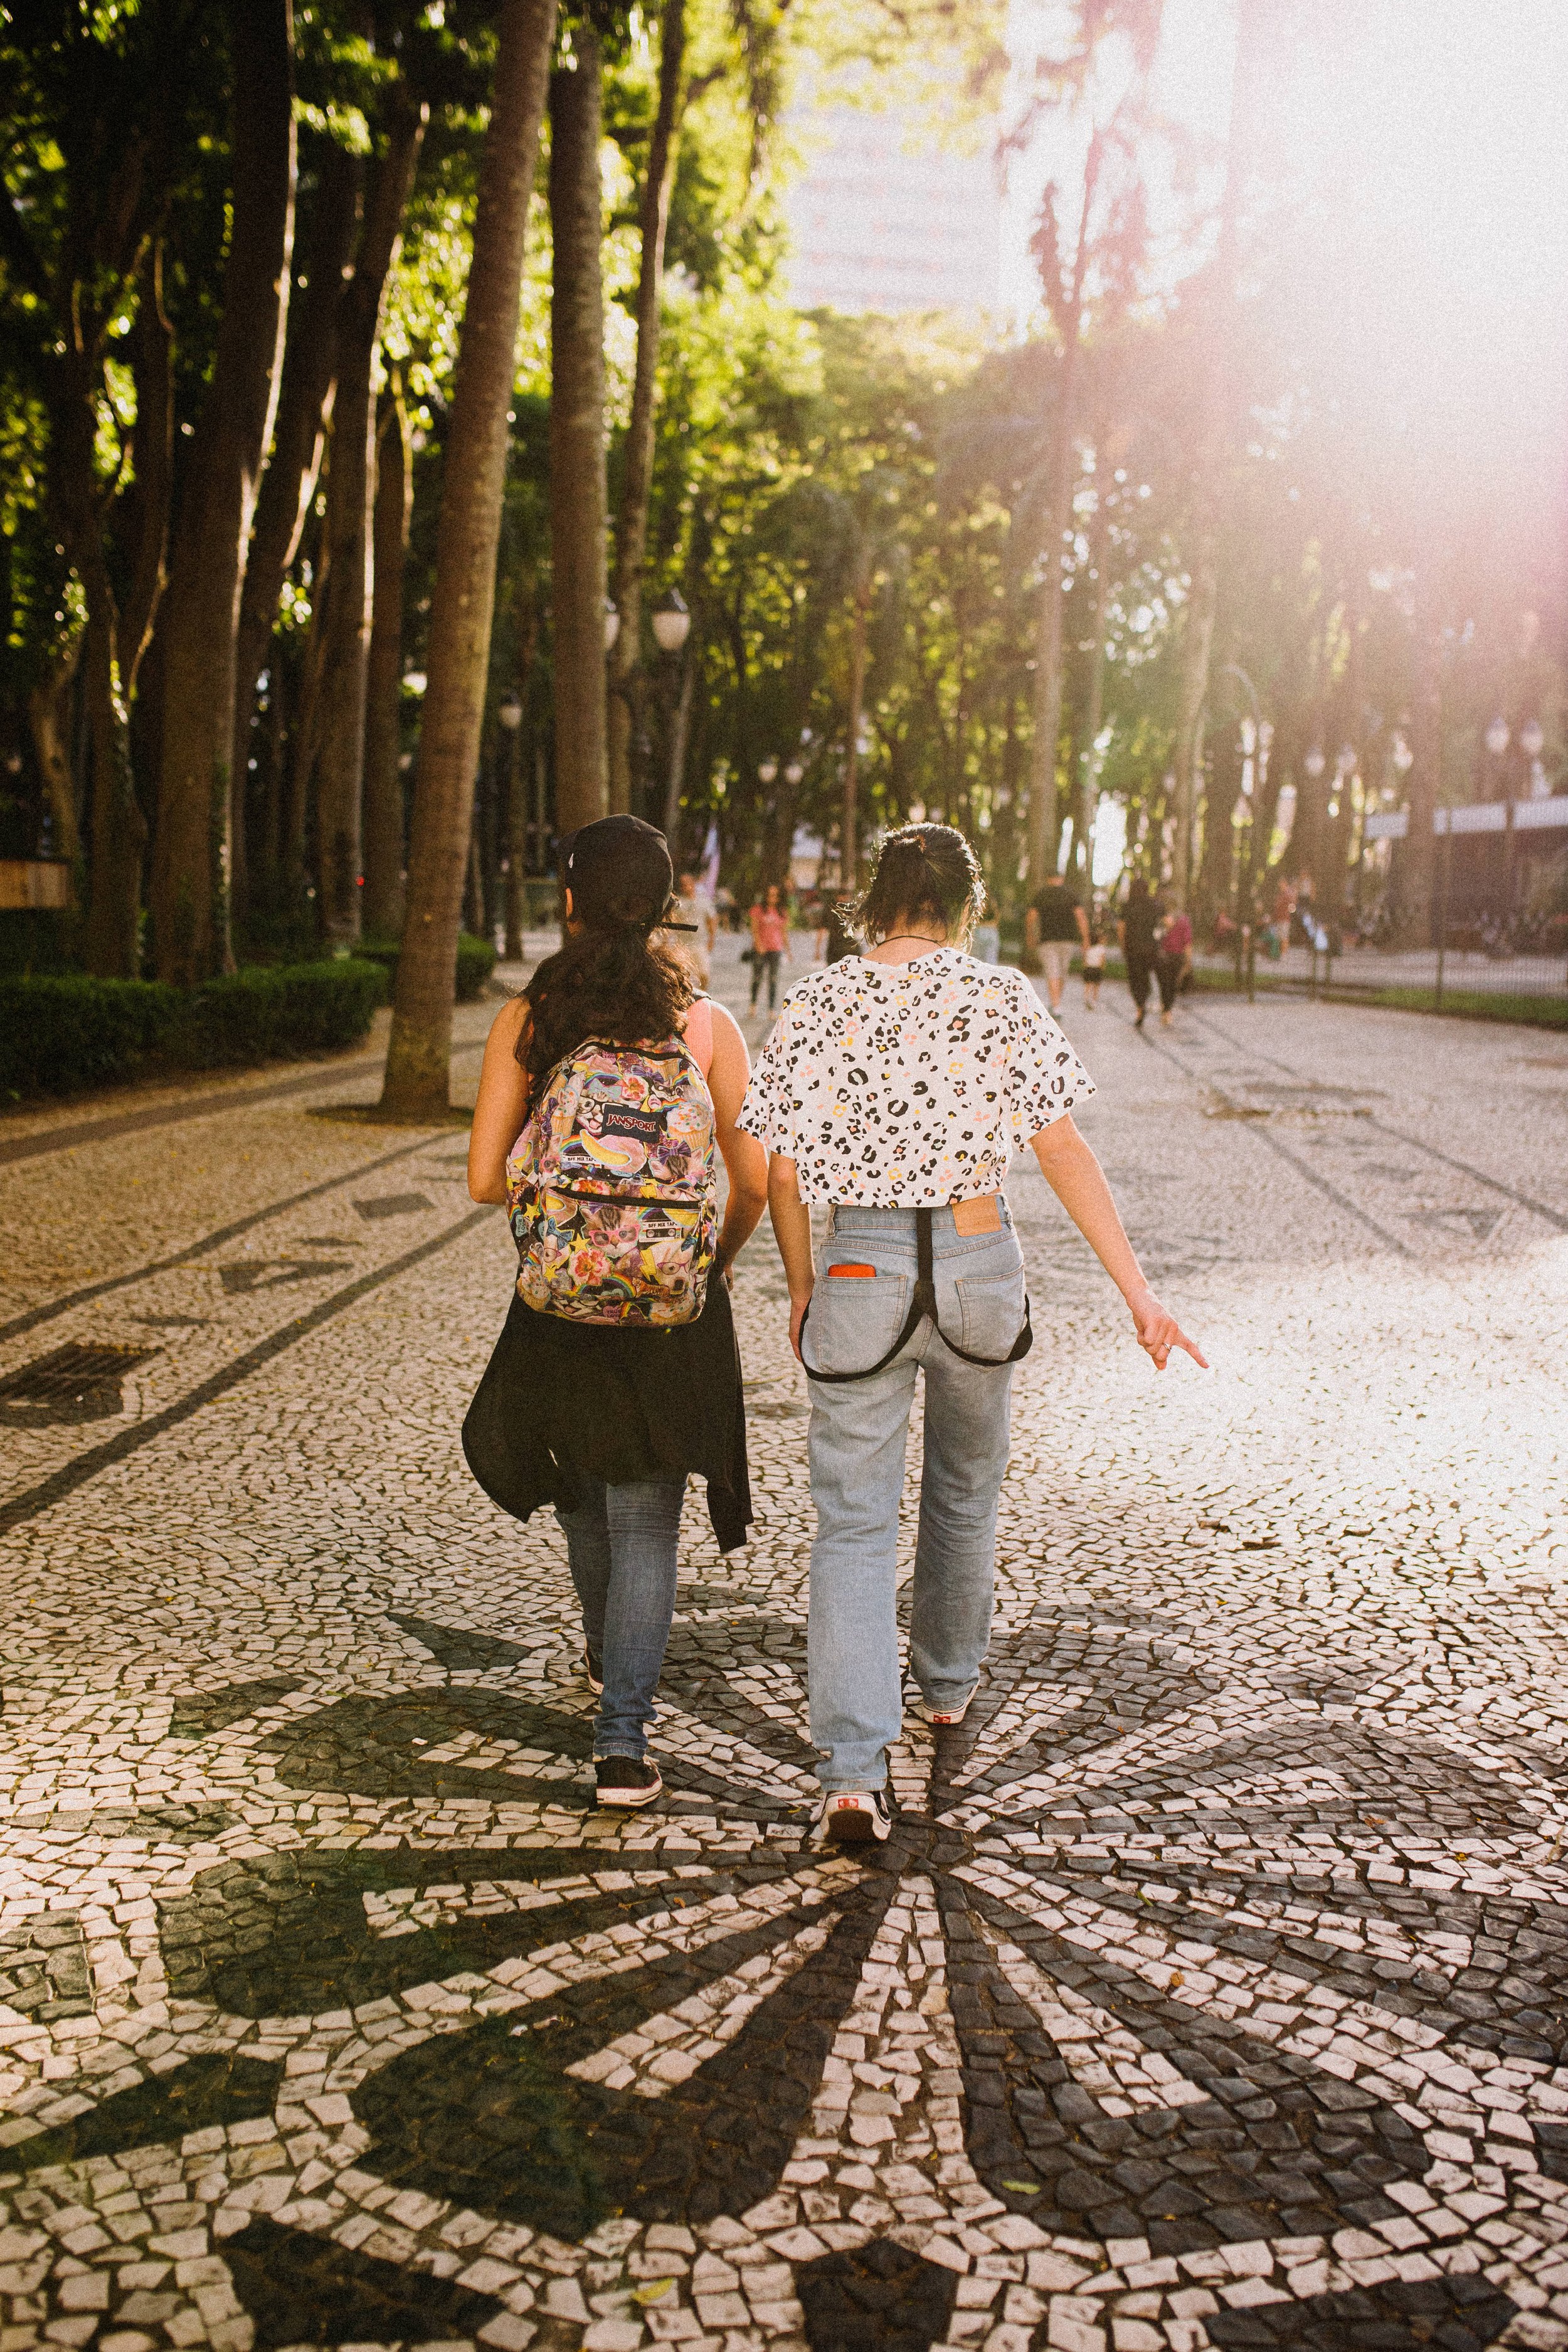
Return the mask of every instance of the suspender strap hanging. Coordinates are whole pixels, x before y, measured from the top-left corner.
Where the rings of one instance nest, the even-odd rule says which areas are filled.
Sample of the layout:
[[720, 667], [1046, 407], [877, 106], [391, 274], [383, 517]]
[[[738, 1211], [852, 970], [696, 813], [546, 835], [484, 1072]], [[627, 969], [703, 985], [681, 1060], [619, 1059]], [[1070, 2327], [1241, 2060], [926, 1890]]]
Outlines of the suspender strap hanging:
[[[941, 1329], [934, 1281], [933, 1209], [915, 1208], [917, 1244], [917, 1274], [913, 1298], [903, 1326], [884, 1357], [862, 1371], [832, 1373], [804, 1365], [809, 1380], [825, 1384], [846, 1384], [873, 1377], [889, 1368], [911, 1339], [923, 1321], [929, 1318], [942, 1344], [961, 1360], [980, 1368], [994, 1369], [1020, 1360], [1032, 1348], [1033, 1337], [1029, 1300], [1026, 1293], [1023, 1325], [1011, 1350], [1004, 1357], [992, 1359], [969, 1352], [950, 1340]], [[809, 1311], [809, 1303], [798, 1334], [803, 1350]]]

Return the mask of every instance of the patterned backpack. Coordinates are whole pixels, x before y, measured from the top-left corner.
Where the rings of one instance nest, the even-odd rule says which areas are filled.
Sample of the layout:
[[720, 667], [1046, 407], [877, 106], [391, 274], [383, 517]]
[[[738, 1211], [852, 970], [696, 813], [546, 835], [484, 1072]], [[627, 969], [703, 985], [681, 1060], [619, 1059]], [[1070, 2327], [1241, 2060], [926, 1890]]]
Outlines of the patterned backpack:
[[627, 1046], [588, 1039], [552, 1070], [507, 1165], [509, 1218], [520, 1255], [519, 1295], [533, 1309], [588, 1323], [656, 1328], [685, 1324], [700, 1315], [717, 1245], [718, 1205], [713, 1105], [700, 1067], [683, 1040], [672, 1036], [665, 1045]]

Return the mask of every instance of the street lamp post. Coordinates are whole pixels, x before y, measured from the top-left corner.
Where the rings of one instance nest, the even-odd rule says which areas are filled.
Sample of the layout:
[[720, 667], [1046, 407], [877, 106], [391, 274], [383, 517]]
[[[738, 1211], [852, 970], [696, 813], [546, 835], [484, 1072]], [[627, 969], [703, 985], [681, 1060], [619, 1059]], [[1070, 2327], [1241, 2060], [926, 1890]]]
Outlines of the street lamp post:
[[502, 864], [504, 892], [505, 953], [508, 961], [520, 961], [522, 955], [522, 884], [527, 825], [521, 753], [522, 703], [515, 689], [509, 689], [498, 707], [497, 717], [508, 740], [509, 757], [505, 832], [506, 852]]
[[679, 695], [671, 696], [667, 686], [665, 694], [669, 752], [663, 814], [663, 829], [673, 856], [677, 845], [692, 694], [694, 669], [684, 655], [691, 625], [690, 613], [679, 590], [670, 587], [659, 600], [650, 618], [654, 637], [671, 679], [679, 677]]
[[776, 846], [775, 829], [776, 807], [772, 788], [779, 776], [780, 763], [776, 757], [770, 753], [759, 762], [756, 773], [765, 795], [763, 806], [763, 886], [768, 878], [767, 869], [775, 860]]

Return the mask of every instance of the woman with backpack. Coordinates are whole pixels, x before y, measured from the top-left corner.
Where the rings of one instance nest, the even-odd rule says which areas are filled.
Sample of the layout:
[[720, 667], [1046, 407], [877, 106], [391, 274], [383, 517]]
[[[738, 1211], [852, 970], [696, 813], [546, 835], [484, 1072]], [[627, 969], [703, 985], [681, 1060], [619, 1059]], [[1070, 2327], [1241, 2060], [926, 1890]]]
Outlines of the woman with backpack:
[[[1011, 1370], [1032, 1343], [1022, 1255], [1003, 1188], [1010, 1158], [1026, 1146], [1125, 1298], [1140, 1341], [1159, 1370], [1177, 1346], [1204, 1362], [1145, 1282], [1097, 1160], [1069, 1115], [1094, 1089], [1079, 1060], [1022, 973], [977, 962], [963, 951], [985, 893], [973, 849], [953, 828], [910, 824], [885, 839], [858, 912], [868, 948], [796, 985], [757, 1065], [741, 1118], [769, 1150], [769, 1203], [791, 1296], [791, 1341], [811, 1384], [810, 1474], [817, 1522], [810, 1569], [808, 1666], [813, 1743], [822, 1751], [823, 1833], [840, 1842], [888, 1837], [887, 1758], [903, 1720], [895, 1591], [906, 1439], [917, 1370], [925, 1374], [924, 1454], [908, 1653], [923, 1718], [939, 1731], [961, 1724], [975, 1691], [990, 1633], [996, 1509], [1007, 1460]], [[828, 1206], [826, 1240], [814, 1266], [810, 1208]]]
[[[742, 1544], [752, 1517], [741, 1371], [730, 1307], [729, 1267], [757, 1223], [767, 1194], [764, 1154], [735, 1124], [750, 1076], [747, 1044], [730, 1013], [694, 991], [690, 973], [654, 936], [670, 922], [673, 871], [663, 835], [636, 818], [617, 814], [574, 835], [563, 864], [565, 942], [496, 1018], [487, 1045], [468, 1150], [468, 1192], [477, 1202], [508, 1202], [520, 1260], [516, 1297], [462, 1433], [469, 1467], [493, 1501], [521, 1520], [550, 1502], [563, 1528], [584, 1622], [585, 1676], [600, 1698], [593, 1741], [598, 1802], [621, 1808], [647, 1804], [663, 1787], [646, 1740], [675, 1603], [679, 1525], [688, 1475], [706, 1478], [710, 1517], [722, 1551]], [[728, 1205], [718, 1223], [715, 1150], [729, 1173]]]

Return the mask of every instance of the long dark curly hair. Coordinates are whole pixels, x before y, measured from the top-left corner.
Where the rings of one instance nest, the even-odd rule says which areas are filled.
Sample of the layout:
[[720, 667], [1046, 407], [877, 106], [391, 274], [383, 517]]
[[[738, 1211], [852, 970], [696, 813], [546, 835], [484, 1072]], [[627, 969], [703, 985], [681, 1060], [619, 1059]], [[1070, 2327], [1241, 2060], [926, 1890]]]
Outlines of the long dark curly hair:
[[524, 992], [531, 1015], [519, 1044], [517, 1058], [529, 1075], [533, 1094], [558, 1063], [589, 1037], [626, 1045], [663, 1041], [676, 1032], [696, 992], [689, 972], [662, 943], [655, 944], [647, 928], [645, 910], [606, 921], [611, 910], [601, 904], [571, 930], [562, 949], [540, 965]]

